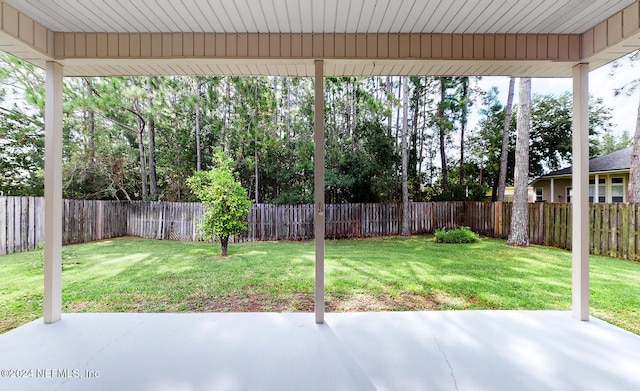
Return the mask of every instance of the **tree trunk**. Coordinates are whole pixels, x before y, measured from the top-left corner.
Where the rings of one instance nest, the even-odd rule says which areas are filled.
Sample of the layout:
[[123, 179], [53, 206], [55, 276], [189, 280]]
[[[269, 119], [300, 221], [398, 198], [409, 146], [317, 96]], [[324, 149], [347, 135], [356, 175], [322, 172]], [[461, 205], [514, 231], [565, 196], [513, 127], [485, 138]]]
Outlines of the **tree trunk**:
[[225, 103], [224, 121], [222, 131], [222, 138], [223, 146], [225, 154], [230, 155], [230, 145], [228, 133], [229, 133], [231, 120], [231, 83], [228, 77], [224, 79], [226, 80], [225, 98], [226, 96]]
[[228, 255], [228, 250], [229, 236], [224, 236], [220, 238], [221, 242], [221, 254], [224, 258], [225, 257]]
[[[89, 152], [89, 156], [91, 160], [95, 159], [95, 145], [94, 141], [95, 129], [95, 112], [92, 108], [88, 108], [86, 111], [87, 128], [88, 136], [87, 144]], [[85, 82], [87, 98], [88, 101], [91, 101], [93, 97], [93, 89], [90, 78], [84, 78]]]
[[531, 78], [521, 78], [519, 86], [519, 97], [520, 107], [518, 113], [516, 147], [515, 175], [514, 182], [514, 199], [512, 209], [512, 216], [508, 244], [516, 246], [529, 246], [528, 223], [528, 177], [529, 155], [529, 143], [531, 112]]
[[[133, 99], [133, 110], [136, 114], [137, 136], [137, 140], [139, 153], [141, 184], [141, 194], [142, 200], [147, 201], [148, 199], [148, 190], [147, 173], [146, 158], [144, 142], [144, 132], [145, 124], [143, 120], [141, 106], [138, 98], [137, 97]], [[130, 77], [131, 82], [134, 86], [137, 84], [134, 77]]]
[[201, 98], [202, 80], [198, 77], [196, 81], [196, 101], [195, 124], [196, 158], [196, 171], [202, 171], [201, 158], [201, 126], [200, 122], [201, 118]]
[[[388, 104], [388, 100], [392, 93], [392, 86], [393, 80], [391, 76], [387, 76], [386, 79], [385, 89], [386, 95], [385, 99]], [[389, 111], [389, 116], [388, 114], [387, 121], [388, 131], [391, 132], [392, 126], [392, 111]]]
[[448, 179], [446, 155], [446, 128], [444, 115], [445, 113], [446, 87], [446, 82], [445, 78], [440, 78], [440, 101], [438, 105], [438, 124], [439, 132], [440, 154], [441, 161], [442, 183], [442, 189], [443, 193], [448, 193]]
[[[395, 128], [396, 132], [395, 135], [394, 140], [396, 140], [396, 148], [400, 147], [400, 145], [398, 145], [398, 141], [401, 137], [400, 138], [402, 131], [400, 122], [401, 114], [401, 108], [398, 104], [396, 111], [396, 121]], [[402, 101], [402, 94], [401, 79], [399, 76], [398, 81], [398, 95], [397, 97], [398, 101]]]
[[145, 150], [143, 139], [144, 135], [144, 124], [141, 119], [142, 118], [137, 118], [138, 134], [138, 143], [140, 164], [141, 184], [141, 195], [143, 200], [148, 200], [148, 189], [147, 172]]
[[[138, 143], [140, 164], [141, 186], [141, 195], [143, 200], [147, 201], [149, 196], [148, 191], [147, 169], [146, 162], [146, 158], [144, 142], [144, 129], [145, 125], [141, 117], [137, 115], [137, 124], [138, 134], [137, 139]], [[139, 112], [138, 103], [137, 98], [134, 102], [134, 106], [135, 110]]]
[[[426, 133], [425, 132], [427, 128], [426, 122], [427, 104], [428, 99], [426, 97], [422, 101], [422, 122], [420, 128], [420, 138], [418, 156], [417, 172], [422, 182], [423, 180], [421, 176], [423, 165], [425, 159], [424, 154]], [[429, 185], [432, 185], [432, 178], [430, 177], [428, 181]], [[428, 82], [425, 76], [425, 89]], [[418, 184], [418, 191], [422, 187]]]
[[153, 96], [152, 77], [148, 76], [147, 81], [148, 107], [150, 112], [147, 125], [148, 127], [148, 147], [149, 151], [148, 156], [148, 165], [150, 188], [150, 197], [153, 202], [158, 200], [157, 184], [155, 150], [155, 124], [153, 110]]
[[84, 78], [86, 89], [87, 99], [89, 102], [89, 106], [87, 109], [85, 114], [87, 130], [88, 167], [88, 173], [86, 181], [87, 185], [87, 193], [91, 198], [95, 198], [96, 192], [94, 183], [95, 181], [96, 161], [95, 150], [95, 112], [91, 105], [93, 104], [93, 90], [92, 83], [90, 78]]
[[408, 161], [408, 168], [412, 169], [407, 174], [413, 178], [413, 184], [412, 189], [414, 196], [420, 192], [421, 179], [418, 152], [418, 125], [420, 106], [420, 101], [422, 88], [420, 79], [417, 79], [414, 85], [414, 92], [412, 96], [413, 100], [413, 108], [411, 116], [412, 120], [410, 146], [409, 151], [410, 155]]
[[257, 203], [259, 202], [259, 169], [258, 164], [259, 166], [258, 155], [258, 145], [257, 134], [256, 137], [254, 141], [255, 148], [254, 149], [254, 165], [255, 187], [255, 198], [254, 202]]
[[278, 129], [278, 109], [280, 106], [278, 96], [278, 77], [274, 75], [272, 82], [274, 99], [276, 100], [276, 104], [274, 108], [273, 115], [273, 122], [275, 127], [278, 132], [280, 138], [282, 138], [282, 135], [281, 130]]
[[512, 113], [512, 108], [515, 84], [515, 77], [510, 77], [507, 103], [505, 107], [505, 114], [503, 128], [502, 143], [500, 161], [499, 177], [497, 189], [497, 196], [496, 201], [500, 202], [504, 202], [504, 196], [506, 184], [507, 168], [508, 158], [510, 125]]
[[469, 103], [468, 96], [469, 78], [465, 77], [462, 81], [462, 88], [463, 86], [462, 95], [461, 116], [460, 151], [460, 157], [459, 180], [459, 184], [462, 185], [464, 181], [464, 150], [465, 132], [467, 124], [468, 107]]
[[286, 138], [287, 142], [291, 142], [291, 106], [292, 108], [291, 101], [291, 80], [290, 76], [285, 78], [286, 86], [286, 104], [287, 108], [286, 121]]
[[638, 107], [636, 123], [636, 130], [634, 135], [632, 153], [631, 157], [630, 172], [628, 190], [628, 202], [633, 203], [640, 203], [640, 103]]
[[402, 236], [409, 236], [409, 209], [408, 186], [408, 144], [407, 140], [408, 126], [408, 77], [403, 75], [402, 82], [403, 119], [402, 128], [401, 152], [402, 154], [402, 202], [403, 206], [402, 221]]
[[[173, 113], [173, 125], [172, 129], [176, 141], [180, 138], [179, 122], [180, 118], [178, 106], [177, 101], [178, 95], [178, 91], [174, 89], [171, 97]], [[182, 189], [182, 181], [178, 178], [173, 177], [171, 182], [171, 186], [175, 189], [175, 197], [177, 201], [181, 201]], [[181, 154], [175, 154], [172, 162], [175, 167], [182, 167]], [[172, 81], [176, 82], [178, 77], [174, 76]]]

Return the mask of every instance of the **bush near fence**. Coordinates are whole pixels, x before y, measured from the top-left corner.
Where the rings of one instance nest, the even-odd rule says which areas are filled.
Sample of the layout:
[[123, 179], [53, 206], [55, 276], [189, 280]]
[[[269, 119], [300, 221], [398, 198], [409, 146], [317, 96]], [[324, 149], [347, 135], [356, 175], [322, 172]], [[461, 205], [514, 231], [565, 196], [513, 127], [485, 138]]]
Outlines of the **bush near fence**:
[[[94, 241], [123, 236], [131, 236], [167, 240], [200, 241], [197, 225], [203, 210], [202, 203], [63, 200], [63, 244], [69, 244]], [[469, 227], [482, 235], [504, 239], [508, 238], [511, 215], [511, 203], [467, 202], [412, 202], [409, 207], [409, 224], [411, 234], [430, 234], [439, 228]], [[590, 249], [592, 253], [633, 260], [640, 259], [640, 204], [615, 203], [611, 204], [598, 203], [590, 205]], [[402, 204], [340, 204], [326, 205], [325, 214], [326, 239], [370, 237], [401, 234]], [[309, 240], [314, 238], [314, 204], [284, 205], [254, 204], [248, 216], [249, 232], [235, 237], [233, 241], [288, 240]], [[0, 197], [0, 254], [36, 249], [44, 239], [44, 199], [35, 197]], [[531, 243], [571, 249], [571, 203], [535, 203], [529, 205], [529, 234]]]

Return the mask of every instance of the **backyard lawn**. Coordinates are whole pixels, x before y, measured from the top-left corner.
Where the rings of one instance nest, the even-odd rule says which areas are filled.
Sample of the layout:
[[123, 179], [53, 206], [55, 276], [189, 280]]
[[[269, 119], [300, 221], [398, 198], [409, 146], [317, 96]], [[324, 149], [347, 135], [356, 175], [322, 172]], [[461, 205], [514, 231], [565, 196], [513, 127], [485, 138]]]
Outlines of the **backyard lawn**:
[[[120, 238], [63, 247], [63, 312], [173, 312], [220, 311], [313, 311], [314, 251], [313, 242], [256, 242], [229, 245], [229, 257], [221, 258], [219, 244], [163, 241], [133, 238]], [[508, 246], [503, 240], [483, 239], [479, 243], [455, 245], [434, 243], [433, 237], [416, 236], [326, 241], [326, 298], [328, 311], [438, 310], [443, 309], [570, 309], [571, 291], [571, 252], [546, 247], [516, 248]], [[640, 263], [591, 255], [591, 314], [640, 335]], [[0, 333], [42, 316], [42, 250], [0, 256]]]

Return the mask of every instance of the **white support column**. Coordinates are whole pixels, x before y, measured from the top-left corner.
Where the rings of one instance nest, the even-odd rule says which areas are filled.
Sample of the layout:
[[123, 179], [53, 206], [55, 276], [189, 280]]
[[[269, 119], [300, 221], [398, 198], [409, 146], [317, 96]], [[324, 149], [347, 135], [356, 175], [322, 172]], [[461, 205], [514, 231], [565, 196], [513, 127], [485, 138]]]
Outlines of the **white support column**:
[[324, 64], [322, 60], [315, 60], [315, 114], [314, 137], [314, 188], [315, 210], [315, 317], [316, 323], [324, 323], [324, 270], [325, 206], [325, 184], [324, 161], [325, 147], [324, 124]]
[[595, 174], [594, 183], [594, 197], [593, 201], [594, 203], [598, 203], [599, 201], [599, 175], [597, 174]]
[[46, 63], [45, 106], [45, 229], [44, 262], [44, 323], [54, 323], [61, 319], [62, 307], [62, 189], [62, 139], [63, 117], [63, 66], [55, 62], [49, 61]]
[[572, 203], [572, 314], [574, 318], [585, 321], [589, 319], [589, 233], [588, 194], [589, 190], [588, 171], [589, 124], [588, 79], [589, 65], [584, 62], [573, 67], [573, 96], [572, 159], [573, 163], [572, 186], [573, 190]]
[[551, 178], [550, 181], [550, 202], [556, 202], [555, 197], [555, 187], [554, 178]]

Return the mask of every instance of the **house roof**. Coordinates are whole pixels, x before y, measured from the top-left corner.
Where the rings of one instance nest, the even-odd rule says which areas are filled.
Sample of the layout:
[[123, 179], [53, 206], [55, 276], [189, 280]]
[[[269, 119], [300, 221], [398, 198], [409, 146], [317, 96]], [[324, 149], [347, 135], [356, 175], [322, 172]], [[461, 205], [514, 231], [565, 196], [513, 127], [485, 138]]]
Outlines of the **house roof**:
[[[599, 157], [593, 158], [589, 160], [589, 173], [626, 170], [630, 169], [630, 163], [631, 159], [632, 147], [628, 147]], [[538, 179], [562, 176], [571, 175], [572, 173], [572, 166], [554, 171], [540, 177]]]
[[414, 75], [484, 75], [530, 77], [571, 77], [576, 63], [588, 63], [591, 70], [640, 48], [640, 0], [547, 0], [533, 1], [505, 0], [472, 1], [462, 0], [254, 0], [121, 0], [117, 1], [85, 0], [0, 0], [0, 49], [41, 67], [49, 60], [63, 65], [65, 76], [153, 75], [200, 74], [314, 76], [314, 60], [324, 59], [325, 76]]

